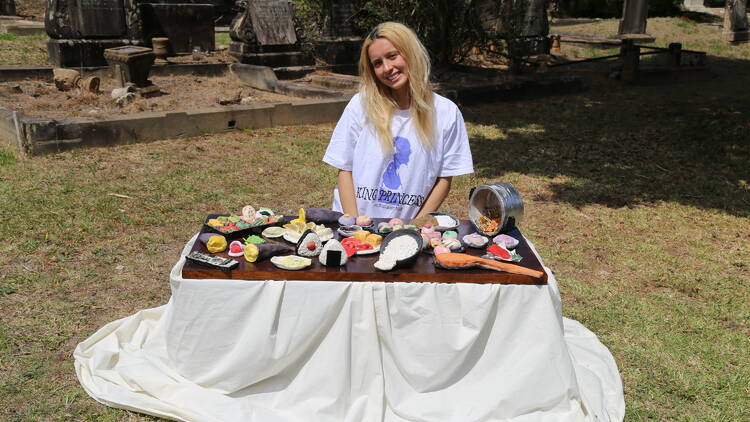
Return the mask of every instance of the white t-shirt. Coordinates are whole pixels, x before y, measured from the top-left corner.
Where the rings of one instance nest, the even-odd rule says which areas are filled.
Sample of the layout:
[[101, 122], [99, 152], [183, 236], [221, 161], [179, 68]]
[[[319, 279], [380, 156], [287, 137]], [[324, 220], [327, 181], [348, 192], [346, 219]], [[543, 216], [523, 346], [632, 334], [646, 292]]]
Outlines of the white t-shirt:
[[[360, 94], [356, 94], [349, 102], [335, 128], [329, 145], [323, 158], [324, 162], [339, 169], [352, 172], [356, 201], [359, 214], [376, 217], [411, 219], [416, 215], [438, 177], [447, 177], [473, 173], [473, 162], [462, 113], [453, 102], [434, 93], [435, 127], [438, 137], [431, 150], [425, 150], [420, 141], [409, 110], [395, 110], [391, 125], [396, 153], [387, 156], [383, 154], [376, 131], [371, 124], [366, 124]], [[339, 196], [338, 188], [335, 188], [332, 209], [343, 212]]]

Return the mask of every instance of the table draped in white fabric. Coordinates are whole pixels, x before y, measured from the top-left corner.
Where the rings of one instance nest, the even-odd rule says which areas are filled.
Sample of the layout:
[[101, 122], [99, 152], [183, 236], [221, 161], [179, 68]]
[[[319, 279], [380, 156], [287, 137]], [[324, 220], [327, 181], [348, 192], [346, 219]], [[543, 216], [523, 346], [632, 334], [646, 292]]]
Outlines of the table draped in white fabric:
[[184, 421], [306, 422], [417, 421], [454, 422], [494, 421], [621, 421], [625, 413], [621, 379], [611, 354], [590, 331], [577, 322], [561, 317], [561, 304], [555, 279], [548, 271], [548, 285], [531, 285], [290, 281], [208, 280], [183, 279], [180, 272], [193, 238], [170, 274], [172, 297], [168, 304], [107, 324], [75, 348], [75, 370], [84, 389], [96, 400], [111, 406]]

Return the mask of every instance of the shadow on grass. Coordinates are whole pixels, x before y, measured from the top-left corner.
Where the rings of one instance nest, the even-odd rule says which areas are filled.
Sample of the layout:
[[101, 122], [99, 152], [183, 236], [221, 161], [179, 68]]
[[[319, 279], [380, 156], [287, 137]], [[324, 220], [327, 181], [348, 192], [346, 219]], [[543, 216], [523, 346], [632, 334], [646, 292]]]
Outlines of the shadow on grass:
[[500, 181], [505, 174], [514, 172], [551, 178], [551, 193], [539, 194], [535, 199], [567, 202], [578, 207], [594, 203], [614, 208], [664, 201], [723, 211], [736, 216], [750, 216], [750, 104], [744, 94], [750, 85], [750, 61], [714, 59], [711, 66], [718, 76], [704, 80], [662, 84], [625, 85], [617, 82], [591, 82], [587, 92], [575, 95], [502, 103], [466, 108], [464, 114], [467, 122], [475, 124], [471, 138], [477, 176]]

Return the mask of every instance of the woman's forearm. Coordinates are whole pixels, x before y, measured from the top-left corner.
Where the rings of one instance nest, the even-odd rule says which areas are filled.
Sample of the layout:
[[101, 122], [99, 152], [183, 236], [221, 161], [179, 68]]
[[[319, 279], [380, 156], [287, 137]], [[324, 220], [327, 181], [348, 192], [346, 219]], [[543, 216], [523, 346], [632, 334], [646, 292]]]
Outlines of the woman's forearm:
[[427, 213], [437, 211], [442, 203], [448, 195], [450, 191], [452, 181], [452, 177], [438, 177], [426, 199], [415, 218], [420, 217]]
[[355, 217], [359, 215], [356, 203], [352, 172], [350, 171], [339, 170], [337, 181], [340, 202], [344, 213], [348, 214]]

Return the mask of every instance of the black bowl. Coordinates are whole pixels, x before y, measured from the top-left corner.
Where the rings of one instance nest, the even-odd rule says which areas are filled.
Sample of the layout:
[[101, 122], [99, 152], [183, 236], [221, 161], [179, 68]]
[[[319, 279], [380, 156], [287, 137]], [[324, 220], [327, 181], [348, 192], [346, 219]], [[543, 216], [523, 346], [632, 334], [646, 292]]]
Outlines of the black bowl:
[[395, 268], [411, 266], [415, 263], [418, 256], [422, 249], [423, 243], [422, 237], [417, 231], [409, 229], [400, 229], [402, 230], [397, 230], [390, 233], [381, 241], [380, 251], [381, 256], [385, 251], [387, 246], [392, 240], [402, 236], [408, 236], [414, 239], [418, 247], [417, 252], [411, 256], [401, 260], [397, 260], [396, 263]]

